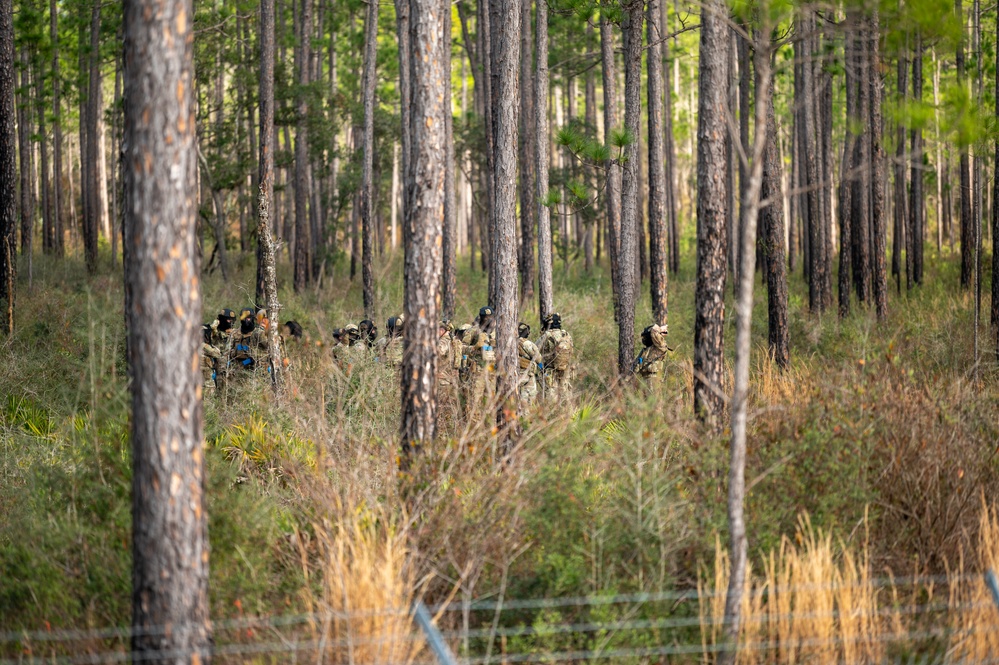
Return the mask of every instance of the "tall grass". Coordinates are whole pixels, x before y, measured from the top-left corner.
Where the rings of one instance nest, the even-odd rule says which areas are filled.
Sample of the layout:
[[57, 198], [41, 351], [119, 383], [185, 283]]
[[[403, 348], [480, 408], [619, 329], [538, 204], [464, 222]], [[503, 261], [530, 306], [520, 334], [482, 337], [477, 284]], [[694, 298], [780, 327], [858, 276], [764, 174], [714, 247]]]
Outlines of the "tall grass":
[[[999, 611], [985, 582], [985, 573], [999, 564], [999, 512], [983, 501], [978, 543], [943, 579], [915, 578], [901, 582], [890, 576], [881, 578], [874, 573], [866, 543], [856, 548], [834, 540], [831, 534], [814, 528], [804, 515], [793, 538], [785, 537], [777, 550], [767, 553], [758, 569], [748, 568], [742, 604], [737, 661], [740, 665], [810, 663], [819, 665], [843, 663], [874, 664], [901, 657], [916, 655], [953, 662], [985, 662], [999, 654]], [[704, 570], [698, 585], [701, 636], [705, 663], [712, 663], [723, 644], [724, 606], [730, 566], [727, 552], [718, 540], [713, 568]], [[939, 585], [950, 589], [940, 600], [936, 600]]]

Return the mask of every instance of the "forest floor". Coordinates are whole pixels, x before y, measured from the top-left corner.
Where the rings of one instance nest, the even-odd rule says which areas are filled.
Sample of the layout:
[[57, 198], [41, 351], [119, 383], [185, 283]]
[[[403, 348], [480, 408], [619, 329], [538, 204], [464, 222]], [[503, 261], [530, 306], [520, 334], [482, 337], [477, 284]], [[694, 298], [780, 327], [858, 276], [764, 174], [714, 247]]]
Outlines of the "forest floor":
[[[463, 656], [627, 649], [630, 657], [673, 654], [673, 661], [702, 661], [694, 650], [714, 645], [726, 564], [717, 549], [726, 539], [727, 431], [712, 437], [691, 415], [694, 274], [691, 260], [670, 281], [670, 344], [675, 348], [666, 381], [656, 390], [614, 385], [617, 338], [606, 271], [583, 274], [581, 261], [555, 269], [555, 305], [575, 341], [578, 360], [575, 403], [537, 405], [523, 414], [524, 436], [512, 462], [498, 465], [488, 418], [457, 419], [445, 409], [439, 440], [404, 481], [396, 466], [399, 401], [396, 375], [379, 364], [341, 371], [330, 358], [331, 329], [361, 319], [360, 278], [348, 280], [344, 260], [322, 287], [297, 295], [283, 289], [281, 320], [298, 319], [308, 340], [291, 348], [290, 396], [275, 405], [263, 378], [205, 401], [211, 555], [211, 607], [219, 644], [255, 642], [273, 617], [405, 606], [415, 597], [462, 608], [439, 618]], [[911, 653], [961, 655], [999, 650], [996, 637], [955, 642], [956, 626], [978, 619], [955, 610], [985, 587], [958, 587], [963, 575], [999, 564], [994, 501], [999, 494], [999, 379], [985, 297], [978, 383], [974, 379], [973, 297], [959, 289], [959, 256], [927, 247], [926, 285], [908, 293], [891, 290], [887, 322], [855, 303], [850, 317], [810, 314], [801, 274], [790, 279], [791, 368], [782, 374], [766, 358], [766, 290], [757, 283], [754, 311], [746, 509], [753, 576], [750, 614], [760, 620], [743, 635], [778, 640], [777, 583], [862, 579], [873, 618], [851, 629], [840, 615], [812, 629], [818, 599], [794, 596], [784, 610], [813, 616], [797, 634], [804, 654], [814, 631], [835, 635], [829, 662], [858, 662]], [[104, 254], [102, 274], [88, 279], [81, 262], [36, 257], [34, 285], [19, 284], [16, 334], [0, 350], [0, 632], [0, 657], [112, 651], [123, 648], [121, 639], [89, 633], [69, 648], [21, 631], [128, 626], [130, 615], [130, 458], [121, 279]], [[251, 256], [233, 259], [235, 275], [224, 285], [217, 273], [203, 279], [204, 320], [223, 306], [235, 309], [251, 304], [254, 264]], [[303, 622], [302, 631], [314, 637], [411, 631], [407, 622], [351, 618]], [[657, 602], [522, 608], [501, 618], [497, 603], [514, 599], [603, 596], [654, 593]], [[401, 310], [401, 254], [377, 273], [378, 326]], [[471, 321], [486, 296], [486, 276], [460, 261], [457, 321]], [[412, 662], [427, 655], [405, 640], [369, 650], [369, 661]], [[868, 636], [863, 652], [849, 652], [850, 629]], [[638, 331], [651, 321], [647, 297], [635, 316]], [[902, 591], [885, 577], [929, 579]], [[940, 614], [903, 612], [904, 607], [932, 607], [942, 597]], [[839, 612], [860, 601], [838, 597], [825, 600]], [[726, 326], [727, 364], [732, 365], [733, 324]], [[583, 621], [591, 632], [551, 629]], [[523, 318], [538, 331], [535, 304]], [[634, 651], [667, 643], [673, 651]], [[806, 567], [823, 556], [827, 567]]]

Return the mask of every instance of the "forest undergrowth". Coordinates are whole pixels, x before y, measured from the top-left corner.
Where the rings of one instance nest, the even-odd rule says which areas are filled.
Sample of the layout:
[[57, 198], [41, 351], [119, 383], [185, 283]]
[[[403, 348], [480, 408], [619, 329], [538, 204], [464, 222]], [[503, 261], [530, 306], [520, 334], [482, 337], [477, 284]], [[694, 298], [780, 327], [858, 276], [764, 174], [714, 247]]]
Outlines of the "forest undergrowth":
[[[292, 368], [286, 398], [276, 404], [263, 377], [205, 400], [212, 612], [218, 643], [253, 642], [265, 631], [252, 618], [305, 615], [298, 629], [322, 642], [334, 662], [415, 662], [427, 656], [404, 611], [416, 597], [433, 606], [447, 603], [437, 620], [462, 656], [693, 644], [712, 652], [725, 589], [727, 431], [713, 437], [691, 415], [693, 271], [686, 263], [670, 283], [670, 343], [675, 349], [665, 382], [657, 387], [614, 383], [616, 336], [608, 277], [598, 268], [588, 276], [575, 264], [555, 271], [555, 303], [577, 344], [576, 402], [539, 404], [523, 413], [523, 434], [511, 459], [501, 463], [487, 411], [461, 418], [451, 402], [442, 404], [439, 440], [402, 479], [397, 472], [398, 378], [381, 364], [337, 367], [330, 356], [331, 329], [361, 318], [360, 280], [351, 283], [339, 263], [324, 287], [298, 295], [283, 291], [281, 320], [296, 318], [306, 330], [306, 341], [288, 347]], [[979, 574], [999, 560], [995, 498], [999, 493], [999, 373], [987, 324], [982, 329], [982, 359], [974, 382], [972, 295], [958, 291], [959, 256], [946, 255], [930, 265], [924, 286], [908, 294], [892, 293], [889, 319], [880, 325], [859, 305], [847, 319], [811, 316], [800, 274], [790, 282], [791, 368], [782, 373], [767, 359], [765, 287], [757, 286], [747, 471], [747, 513], [752, 574], [747, 581], [745, 643], [782, 645], [745, 651], [739, 662], [874, 662], [908, 653], [972, 656], [999, 650], [971, 626], [997, 621]], [[18, 332], [0, 350], [0, 632], [128, 626], [130, 615], [130, 464], [127, 384], [120, 276], [109, 270], [88, 281], [81, 265], [38, 257], [33, 287], [19, 291]], [[203, 282], [204, 320], [220, 308], [250, 305], [254, 265], [244, 260], [228, 285], [209, 275]], [[495, 605], [514, 599], [676, 592], [669, 601], [505, 610]], [[396, 256], [378, 276], [379, 325], [401, 311], [401, 261]], [[484, 302], [486, 279], [464, 261], [458, 280], [459, 321], [469, 321]], [[58, 654], [63, 646], [26, 637], [0, 643], [5, 656]], [[585, 622], [614, 625], [648, 618], [642, 630], [609, 628], [582, 635], [552, 630], [558, 624]], [[775, 589], [847, 580], [854, 592], [778, 593]], [[76, 653], [124, 648], [121, 640], [103, 636], [73, 646]], [[639, 330], [651, 319], [646, 298], [636, 317]], [[523, 318], [538, 330], [532, 302]], [[904, 585], [913, 575], [937, 582]], [[501, 626], [531, 627], [501, 635]], [[679, 660], [711, 660], [691, 652]], [[889, 635], [916, 635], [895, 643]]]

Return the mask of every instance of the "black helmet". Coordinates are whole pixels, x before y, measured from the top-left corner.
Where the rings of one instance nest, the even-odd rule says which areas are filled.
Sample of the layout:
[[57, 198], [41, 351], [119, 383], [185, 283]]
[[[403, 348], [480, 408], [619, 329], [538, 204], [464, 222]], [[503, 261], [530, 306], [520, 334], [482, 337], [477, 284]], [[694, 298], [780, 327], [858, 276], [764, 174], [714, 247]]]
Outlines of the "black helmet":
[[243, 308], [240, 312], [239, 318], [240, 324], [240, 333], [247, 334], [251, 332], [256, 328], [256, 316], [255, 311], [251, 308]]
[[525, 339], [529, 337], [530, 333], [530, 327], [528, 324], [521, 322], [518, 326], [518, 336]]
[[387, 331], [389, 337], [397, 337], [403, 335], [404, 325], [404, 316], [402, 315], [390, 317], [387, 321]]
[[217, 316], [218, 324], [218, 329], [220, 332], [224, 332], [230, 329], [236, 317], [235, 313], [232, 309], [223, 308]]
[[653, 346], [652, 334], [652, 330], [653, 326], [649, 325], [643, 330], [641, 334], [641, 338], [643, 346], [648, 347]]
[[480, 308], [479, 313], [479, 317], [481, 321], [487, 318], [492, 316], [494, 313], [493, 307], [485, 306]]
[[542, 322], [544, 330], [555, 329], [561, 329], [561, 316], [556, 312], [550, 314], [544, 318]]
[[369, 346], [373, 345], [377, 336], [377, 328], [371, 320], [366, 319], [359, 322], [359, 329], [361, 336]]
[[212, 329], [210, 324], [206, 323], [202, 326], [203, 343], [207, 344], [211, 344]]
[[301, 339], [303, 335], [303, 330], [301, 326], [297, 321], [293, 320], [288, 320], [283, 326], [287, 331], [288, 335], [297, 339]]

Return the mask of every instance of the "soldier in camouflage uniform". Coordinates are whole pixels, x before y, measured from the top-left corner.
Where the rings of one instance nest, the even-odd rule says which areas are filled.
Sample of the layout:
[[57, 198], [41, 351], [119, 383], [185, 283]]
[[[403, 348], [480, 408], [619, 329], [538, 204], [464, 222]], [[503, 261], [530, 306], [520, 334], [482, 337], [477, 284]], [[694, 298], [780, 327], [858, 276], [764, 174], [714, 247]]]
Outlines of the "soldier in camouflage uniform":
[[367, 356], [368, 352], [367, 348], [360, 340], [360, 331], [357, 325], [351, 323], [346, 325], [342, 330], [340, 341], [335, 357], [343, 371], [349, 375], [353, 370], [354, 366], [360, 362]]
[[371, 320], [365, 319], [358, 324], [361, 342], [369, 349], [373, 348], [375, 346], [377, 338], [377, 328]]
[[459, 406], [458, 383], [458, 373], [460, 365], [460, 356], [455, 357], [454, 328], [450, 321], [445, 319], [441, 321], [436, 345], [437, 359], [437, 389], [439, 412], [445, 421], [457, 419]]
[[574, 350], [572, 338], [568, 332], [562, 329], [562, 321], [559, 313], [552, 313], [542, 321], [542, 335], [537, 345], [540, 350], [542, 361], [544, 399], [557, 401], [571, 399], [571, 381], [574, 368], [572, 358]]
[[392, 317], [387, 320], [387, 334], [378, 340], [375, 345], [376, 361], [383, 362], [386, 366], [394, 368], [399, 367], [402, 361], [402, 350], [404, 326], [404, 317], [401, 315]]
[[469, 405], [481, 406], [491, 404], [495, 393], [494, 311], [490, 306], [480, 308], [478, 316], [471, 327], [466, 331], [464, 356], [468, 368], [470, 395]]
[[236, 319], [236, 315], [233, 310], [223, 308], [218, 314], [215, 320], [210, 324], [211, 334], [210, 344], [218, 349], [223, 350], [228, 349], [230, 338], [233, 333], [232, 326]]
[[231, 371], [242, 370], [250, 371], [256, 369], [256, 358], [257, 354], [256, 341], [259, 337], [256, 332], [256, 316], [254, 310], [250, 308], [243, 308], [239, 316], [239, 330], [234, 332], [231, 336], [229, 345], [227, 350], [228, 366]]
[[524, 403], [533, 403], [538, 393], [538, 388], [536, 376], [542, 364], [540, 352], [536, 344], [529, 339], [530, 331], [530, 325], [521, 322], [518, 327], [518, 364], [520, 376], [519, 381], [520, 400]]
[[201, 353], [201, 367], [203, 379], [203, 397], [215, 393], [219, 376], [220, 362], [222, 355], [218, 348], [211, 344], [213, 332], [211, 324], [204, 324], [202, 329], [203, 335], [203, 341]]
[[633, 363], [632, 372], [642, 378], [648, 380], [664, 380], [666, 366], [665, 359], [668, 353], [673, 350], [665, 343], [668, 332], [668, 326], [651, 325], [644, 329], [641, 336], [642, 342], [644, 347]]

